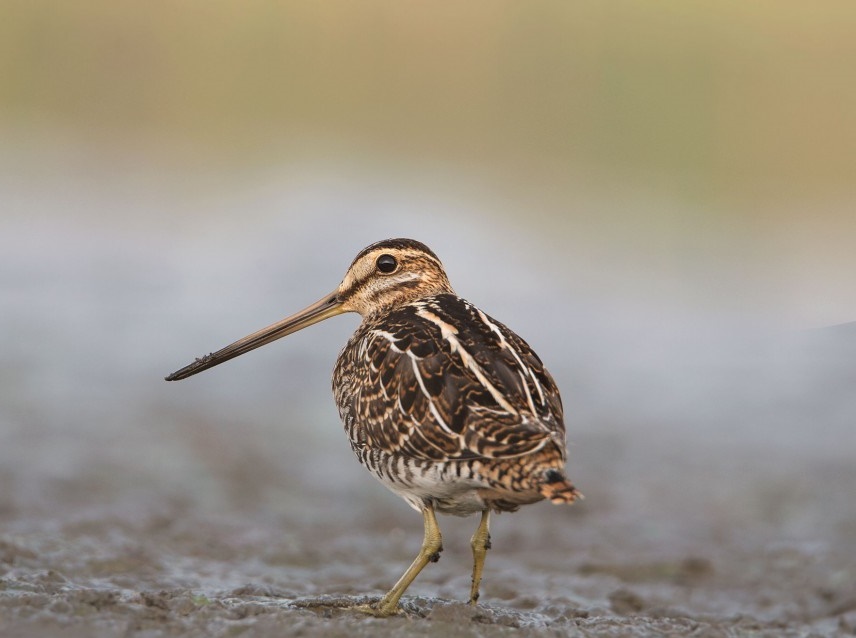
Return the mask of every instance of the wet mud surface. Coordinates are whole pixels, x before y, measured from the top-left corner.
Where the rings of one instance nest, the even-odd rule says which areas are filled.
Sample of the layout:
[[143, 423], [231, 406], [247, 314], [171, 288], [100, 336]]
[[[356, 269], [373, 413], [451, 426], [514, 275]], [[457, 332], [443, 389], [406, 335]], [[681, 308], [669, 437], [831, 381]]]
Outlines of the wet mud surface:
[[[850, 498], [826, 493], [855, 487], [854, 469], [841, 462], [789, 486], [790, 474], [756, 459], [755, 484], [719, 477], [716, 465], [682, 466], [652, 459], [649, 467], [624, 468], [620, 473], [650, 472], [643, 482], [657, 494], [636, 505], [606, 480], [616, 472], [595, 471], [585, 501], [570, 508], [540, 504], [495, 517], [480, 606], [465, 605], [470, 573], [469, 538], [478, 520], [441, 517], [445, 548], [440, 561], [427, 567], [405, 596], [400, 616], [378, 620], [348, 608], [377, 599], [405, 569], [421, 541], [420, 518], [354, 466], [342, 471], [346, 486], [339, 490], [309, 485], [314, 469], [309, 462], [292, 478], [265, 466], [264, 440], [220, 432], [210, 469], [212, 487], [188, 490], [201, 477], [186, 474], [184, 484], [168, 485], [188, 470], [167, 471], [165, 477], [125, 477], [120, 466], [78, 465], [75, 476], [44, 484], [41, 502], [20, 503], [6, 491], [0, 510], [0, 636], [265, 636], [270, 635], [415, 636], [824, 636], [856, 634], [856, 529], [852, 511], [835, 509]], [[590, 450], [591, 462], [610, 455], [610, 441], [582, 438], [577, 446]], [[695, 492], [696, 482], [717, 484], [724, 493]], [[280, 491], [284, 496], [277, 506], [268, 501]], [[345, 458], [323, 459], [319, 466]]]
[[[259, 286], [212, 319], [212, 301], [242, 290], [252, 272], [225, 273], [243, 260], [207, 265], [183, 281], [177, 274], [189, 268], [184, 248], [154, 264], [150, 251], [127, 246], [121, 258], [95, 243], [85, 259], [75, 253], [81, 278], [55, 279], [70, 260], [59, 247], [31, 269], [27, 247], [6, 246], [0, 257], [7, 296], [0, 331], [4, 338], [0, 390], [0, 636], [155, 638], [173, 636], [592, 636], [795, 637], [856, 635], [856, 353], [853, 327], [798, 344], [661, 334], [634, 321], [623, 337], [598, 319], [566, 321], [514, 310], [538, 307], [544, 290], [503, 305], [502, 295], [483, 305], [528, 338], [555, 375], [566, 405], [570, 460], [568, 473], [587, 498], [569, 508], [540, 503], [494, 518], [479, 606], [469, 608], [470, 538], [479, 520], [439, 517], [445, 549], [438, 563], [428, 565], [404, 597], [402, 615], [378, 620], [347, 608], [383, 595], [414, 558], [422, 538], [421, 517], [371, 478], [351, 455], [328, 390], [329, 370], [356, 321], [329, 322], [187, 381], [165, 384], [163, 376], [200, 355], [284, 315], [282, 299], [312, 299], [340, 274], [335, 263], [316, 285], [270, 298], [286, 276]], [[287, 273], [294, 256], [264, 271]], [[224, 252], [197, 246], [198, 255]]]

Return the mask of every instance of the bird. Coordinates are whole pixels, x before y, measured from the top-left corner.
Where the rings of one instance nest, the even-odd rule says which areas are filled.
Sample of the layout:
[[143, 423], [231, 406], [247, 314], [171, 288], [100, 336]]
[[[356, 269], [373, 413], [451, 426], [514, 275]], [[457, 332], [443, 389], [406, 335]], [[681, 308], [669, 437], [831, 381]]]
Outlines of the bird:
[[427, 564], [438, 560], [443, 547], [436, 514], [463, 516], [480, 514], [480, 521], [471, 541], [473, 564], [469, 603], [476, 606], [487, 552], [490, 547], [490, 512], [508, 512], [545, 499], [557, 504], [570, 504], [583, 497], [564, 473], [567, 455], [562, 401], [556, 383], [532, 348], [510, 329], [455, 293], [438, 256], [422, 242], [398, 237], [373, 243], [359, 252], [336, 289], [305, 309], [201, 358], [166, 377], [167, 381], [184, 379], [333, 316], [355, 311], [363, 320], [339, 354], [332, 376], [333, 395], [350, 445], [359, 462], [385, 486], [423, 515], [424, 535], [419, 553], [395, 585], [379, 601], [352, 605], [360, 611], [382, 618], [402, 612], [399, 599]]

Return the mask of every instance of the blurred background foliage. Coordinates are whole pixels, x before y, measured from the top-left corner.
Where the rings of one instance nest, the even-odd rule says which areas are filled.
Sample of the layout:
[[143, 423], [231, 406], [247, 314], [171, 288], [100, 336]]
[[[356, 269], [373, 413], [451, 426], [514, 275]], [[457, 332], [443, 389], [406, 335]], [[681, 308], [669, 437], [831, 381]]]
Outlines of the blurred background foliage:
[[279, 156], [305, 153], [310, 141], [393, 154], [474, 163], [517, 180], [584, 177], [615, 185], [626, 181], [702, 202], [728, 203], [764, 198], [815, 197], [851, 191], [854, 175], [856, 88], [856, 9], [852, 3], [742, 2], [468, 3], [195, 1], [118, 3], [6, 0], [0, 8], [0, 101], [4, 124], [31, 132], [68, 128], [97, 143], [114, 144], [117, 137], [198, 160], [214, 153], [224, 162], [263, 162]]
[[[0, 5], [0, 131], [5, 179], [80, 177], [82, 163], [112, 182], [150, 170], [149, 188], [177, 185], [202, 191], [279, 165], [356, 165], [396, 173], [395, 181], [439, 191], [458, 181], [477, 194], [495, 214], [585, 263], [610, 262], [625, 271], [646, 267], [666, 282], [689, 269], [692, 281], [679, 286], [749, 287], [803, 326], [842, 322], [856, 317], [851, 280], [856, 219], [853, 209], [856, 174], [856, 6], [851, 2], [599, 2], [298, 2], [197, 0], [145, 2], [6, 0]], [[727, 294], [713, 294], [714, 302], [728, 304]]]

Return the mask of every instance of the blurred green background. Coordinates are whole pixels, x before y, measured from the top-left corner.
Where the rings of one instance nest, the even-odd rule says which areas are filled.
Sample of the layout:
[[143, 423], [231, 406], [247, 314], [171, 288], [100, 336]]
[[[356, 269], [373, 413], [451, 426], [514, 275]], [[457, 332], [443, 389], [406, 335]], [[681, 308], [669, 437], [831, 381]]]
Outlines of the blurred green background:
[[[274, 167], [342, 167], [373, 171], [385, 183], [417, 192], [463, 192], [490, 213], [477, 221], [490, 236], [490, 219], [498, 215], [531, 242], [568, 253], [571, 270], [603, 268], [603, 278], [586, 285], [638, 288], [640, 269], [670, 290], [711, 311], [759, 306], [791, 327], [817, 326], [856, 319], [856, 296], [852, 284], [856, 250], [856, 6], [851, 2], [578, 3], [560, 2], [225, 2], [214, 0], [121, 3], [5, 0], [0, 7], [0, 132], [4, 181], [26, 179], [50, 189], [57, 180], [116, 190], [138, 200], [140, 192], [178, 188], [178, 197], [210, 198]], [[102, 223], [140, 225], [139, 214], [83, 208]], [[192, 227], [204, 223], [201, 206], [183, 212]], [[31, 216], [32, 209], [6, 204], [3, 216]], [[282, 209], [281, 216], [300, 216], [300, 210]]]

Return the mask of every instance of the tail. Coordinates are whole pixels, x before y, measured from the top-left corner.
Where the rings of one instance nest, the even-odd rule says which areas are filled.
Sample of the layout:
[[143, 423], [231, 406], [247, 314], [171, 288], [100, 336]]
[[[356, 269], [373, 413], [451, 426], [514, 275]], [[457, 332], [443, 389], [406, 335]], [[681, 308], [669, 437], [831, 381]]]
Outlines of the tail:
[[559, 470], [550, 470], [545, 473], [545, 482], [539, 486], [539, 492], [547, 499], [556, 504], [570, 504], [576, 501], [584, 498], [583, 494], [577, 490], [571, 482]]

